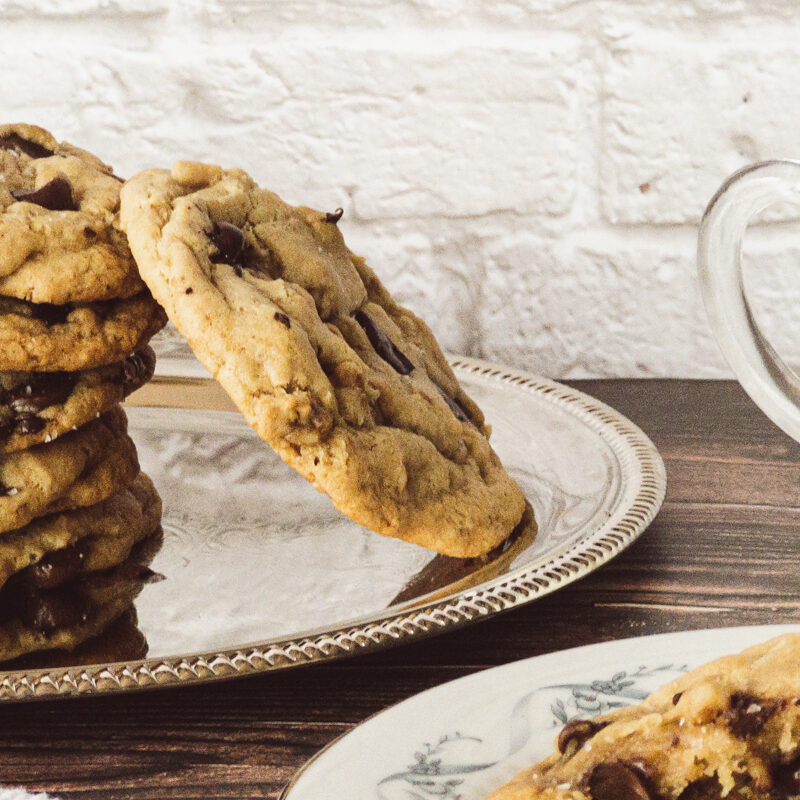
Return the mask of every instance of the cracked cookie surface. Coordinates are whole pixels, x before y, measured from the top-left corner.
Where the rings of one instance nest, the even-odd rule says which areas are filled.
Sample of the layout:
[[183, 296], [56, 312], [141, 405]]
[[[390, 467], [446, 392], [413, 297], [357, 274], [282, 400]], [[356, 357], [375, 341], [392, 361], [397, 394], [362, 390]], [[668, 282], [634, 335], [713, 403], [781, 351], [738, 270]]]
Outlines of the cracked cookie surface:
[[111, 409], [152, 377], [155, 365], [155, 355], [151, 348], [146, 347], [121, 362], [80, 372], [0, 372], [0, 453], [27, 449], [40, 443], [49, 442]]
[[0, 125], [0, 294], [37, 303], [65, 304], [131, 297], [144, 289], [125, 237], [117, 223], [121, 182], [108, 166], [89, 153], [66, 143], [59, 143], [46, 131], [33, 125]]
[[709, 663], [658, 689], [640, 704], [587, 720], [573, 720], [558, 735], [555, 754], [521, 774], [490, 796], [487, 800], [627, 800], [785, 800], [800, 797], [800, 634], [789, 634]]
[[135, 176], [123, 187], [120, 219], [145, 282], [200, 359], [225, 388], [252, 426], [290, 465], [328, 495], [339, 510], [367, 528], [454, 556], [469, 557], [487, 552], [510, 534], [524, 513], [524, 496], [490, 447], [482, 413], [461, 388], [427, 326], [411, 312], [397, 305], [365, 262], [347, 249], [337, 225], [341, 214], [290, 206], [271, 192], [259, 188], [245, 172], [180, 161], [171, 171], [148, 170]]
[[25, 450], [0, 456], [0, 533], [22, 527], [37, 517], [63, 510], [93, 505], [130, 485], [140, 472], [134, 444], [127, 434], [127, 420], [121, 408], [117, 407], [75, 431], [65, 434], [54, 441]]

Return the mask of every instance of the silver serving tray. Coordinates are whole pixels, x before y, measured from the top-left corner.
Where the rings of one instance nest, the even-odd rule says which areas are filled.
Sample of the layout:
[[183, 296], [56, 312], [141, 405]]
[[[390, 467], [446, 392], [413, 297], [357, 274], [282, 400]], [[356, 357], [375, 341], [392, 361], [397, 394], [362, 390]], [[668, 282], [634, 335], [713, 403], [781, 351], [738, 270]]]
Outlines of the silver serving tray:
[[203, 377], [158, 378], [134, 396], [127, 410], [143, 469], [152, 477], [164, 500], [164, 544], [150, 566], [166, 579], [146, 585], [136, 601], [138, 624], [148, 643], [147, 657], [136, 661], [0, 671], [0, 700], [18, 700], [49, 696], [105, 693], [220, 679], [321, 662], [375, 650], [453, 629], [544, 596], [591, 572], [628, 546], [650, 523], [665, 496], [665, 466], [649, 439], [625, 417], [585, 394], [552, 381], [462, 357], [451, 361], [458, 377], [483, 410], [493, 429], [492, 444], [532, 504], [540, 532], [534, 539], [524, 537], [491, 558], [468, 561], [443, 558], [419, 547], [373, 534], [340, 515], [328, 500], [281, 462], [233, 410], [217, 384]]

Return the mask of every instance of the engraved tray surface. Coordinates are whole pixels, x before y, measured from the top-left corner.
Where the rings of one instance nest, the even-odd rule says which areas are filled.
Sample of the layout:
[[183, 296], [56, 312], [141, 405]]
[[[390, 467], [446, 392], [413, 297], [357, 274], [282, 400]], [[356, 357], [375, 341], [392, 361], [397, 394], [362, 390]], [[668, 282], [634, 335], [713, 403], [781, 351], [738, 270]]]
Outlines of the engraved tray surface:
[[166, 579], [146, 585], [137, 599], [138, 626], [149, 644], [146, 659], [129, 662], [0, 671], [0, 700], [129, 690], [242, 675], [333, 659], [439, 633], [536, 599], [585, 575], [620, 552], [646, 528], [664, 499], [664, 465], [648, 437], [620, 414], [573, 388], [464, 357], [451, 361], [460, 380], [482, 408], [493, 429], [492, 444], [532, 504], [540, 532], [532, 542], [522, 538], [507, 551], [487, 561], [447, 560], [419, 547], [373, 534], [340, 515], [328, 500], [284, 464], [235, 411], [206, 410], [225, 404], [202, 400], [222, 394], [216, 384], [200, 377], [156, 382], [127, 411], [142, 467], [153, 479], [164, 500], [164, 543], [150, 566]]

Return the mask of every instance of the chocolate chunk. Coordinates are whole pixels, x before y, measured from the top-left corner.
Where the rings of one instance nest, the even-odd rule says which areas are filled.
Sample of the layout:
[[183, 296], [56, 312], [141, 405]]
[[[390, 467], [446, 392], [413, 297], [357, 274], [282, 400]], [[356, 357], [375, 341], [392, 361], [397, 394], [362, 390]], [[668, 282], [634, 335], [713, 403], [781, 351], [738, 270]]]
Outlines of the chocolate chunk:
[[674, 693], [672, 700], [672, 702], [673, 706], [677, 705], [681, 698], [683, 694], [683, 692], [679, 692], [675, 694]]
[[774, 770], [772, 796], [778, 800], [787, 800], [800, 794], [800, 756], [796, 756], [793, 760], [786, 764], [779, 764]]
[[7, 150], [13, 150], [18, 153], [27, 155], [35, 159], [48, 157], [54, 155], [52, 151], [36, 143], [24, 139], [14, 132], [0, 137], [0, 149]]
[[399, 374], [406, 375], [413, 371], [414, 365], [394, 344], [386, 334], [381, 330], [370, 316], [362, 310], [357, 310], [354, 314], [354, 318], [365, 332], [372, 346], [380, 357], [393, 367]]
[[291, 322], [289, 316], [281, 312], [275, 312], [273, 318], [288, 328], [291, 328]]
[[655, 796], [651, 792], [649, 787], [650, 779], [647, 769], [643, 762], [635, 761], [627, 762], [620, 761], [612, 763], [598, 764], [589, 775], [587, 783], [593, 800], [655, 800]]
[[734, 693], [731, 697], [731, 708], [727, 715], [728, 723], [733, 734], [737, 737], [742, 739], [757, 734], [763, 727], [769, 718], [777, 710], [778, 702], [764, 702], [751, 695], [744, 693]]
[[11, 487], [7, 486], [0, 481], [0, 497], [5, 497], [14, 495], [18, 491]]
[[60, 629], [74, 626], [86, 621], [90, 611], [88, 600], [78, 592], [67, 590], [56, 590], [37, 594], [25, 595], [18, 605], [18, 613], [23, 622], [38, 631], [48, 634]]
[[124, 360], [122, 364], [122, 383], [124, 387], [136, 386], [142, 384], [149, 372], [149, 367], [141, 353], [135, 353]]
[[14, 388], [0, 394], [0, 404], [8, 405], [19, 416], [26, 414], [34, 414], [48, 407], [64, 403], [74, 388], [75, 382], [75, 374], [63, 372], [52, 372], [50, 373], [34, 373], [29, 376], [28, 380]]
[[59, 211], [72, 211], [77, 210], [69, 181], [62, 177], [58, 177], [51, 180], [39, 188], [32, 190], [22, 190], [11, 192], [17, 201], [33, 203], [50, 210]]
[[467, 415], [463, 408], [440, 387], [437, 384], [437, 389], [442, 397], [453, 412], [457, 419], [463, 422], [473, 422]]
[[89, 543], [84, 540], [73, 545], [47, 554], [38, 562], [26, 568], [16, 575], [14, 579], [18, 586], [25, 591], [38, 591], [52, 589], [62, 585], [79, 573], [86, 558]]
[[596, 722], [592, 720], [572, 720], [566, 724], [558, 736], [557, 745], [559, 752], [563, 754], [567, 752], [568, 748], [571, 748], [573, 753], [582, 748], [584, 744], [607, 725], [607, 722]]
[[72, 305], [55, 305], [43, 303], [31, 303], [32, 314], [34, 318], [38, 319], [45, 322], [49, 325], [63, 324], [73, 309]]
[[325, 220], [327, 223], [336, 224], [342, 217], [344, 212], [343, 208], [339, 207], [333, 212], [326, 212], [325, 216]]
[[[218, 250], [218, 254], [211, 259], [216, 263], [226, 263], [232, 265], [241, 265], [243, 261], [246, 239], [242, 230], [230, 223], [224, 221], [215, 223], [211, 235], [211, 240]], [[237, 273], [241, 278], [241, 267]]]
[[45, 427], [46, 421], [34, 414], [21, 414], [16, 417], [15, 426], [15, 431], [21, 435], [26, 435], [38, 433]]

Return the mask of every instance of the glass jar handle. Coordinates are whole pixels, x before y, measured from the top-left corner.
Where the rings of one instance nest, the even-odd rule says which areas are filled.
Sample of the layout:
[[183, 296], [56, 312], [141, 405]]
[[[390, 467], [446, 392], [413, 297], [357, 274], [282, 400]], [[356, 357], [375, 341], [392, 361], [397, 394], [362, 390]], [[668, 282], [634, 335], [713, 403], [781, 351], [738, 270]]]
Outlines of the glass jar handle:
[[700, 227], [698, 247], [698, 266], [702, 293], [714, 333], [728, 362], [744, 389], [769, 418], [796, 440], [800, 441], [800, 377], [780, 357], [764, 336], [753, 315], [745, 293], [742, 269], [742, 245], [747, 226], [752, 218], [776, 202], [788, 201], [795, 205], [800, 204], [800, 161], [769, 161], [750, 166], [732, 175], [718, 191], [707, 207]]

